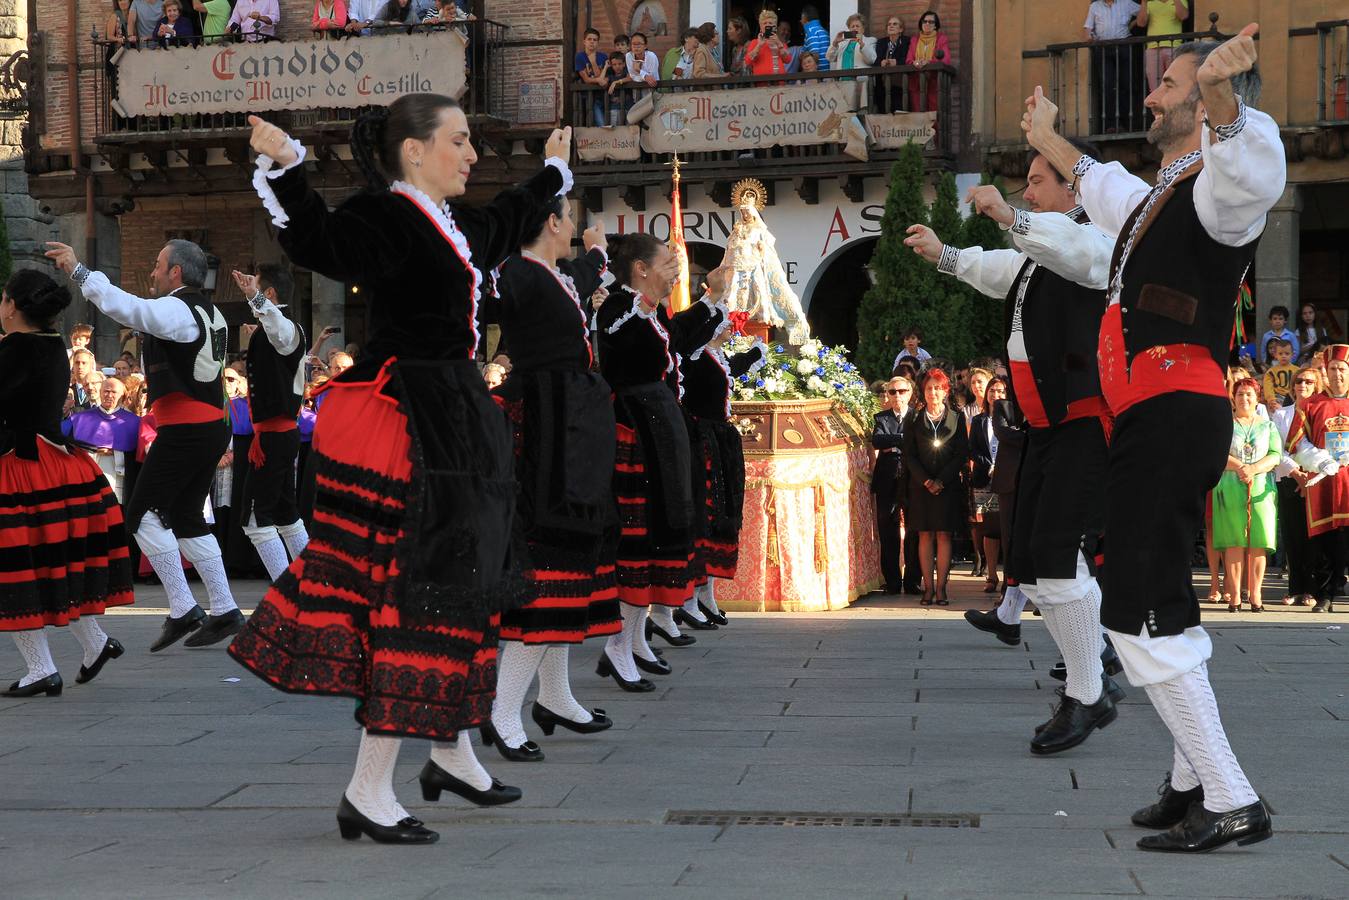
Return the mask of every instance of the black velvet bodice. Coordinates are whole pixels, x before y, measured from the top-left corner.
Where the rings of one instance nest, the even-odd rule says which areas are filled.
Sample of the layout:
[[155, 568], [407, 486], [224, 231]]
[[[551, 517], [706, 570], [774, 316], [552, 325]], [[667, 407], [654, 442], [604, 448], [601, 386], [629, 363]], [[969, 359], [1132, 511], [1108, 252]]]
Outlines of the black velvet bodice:
[[63, 441], [61, 426], [64, 404], [70, 381], [70, 367], [63, 339], [54, 332], [11, 333], [0, 340], [0, 453], [14, 448], [22, 458], [36, 459], [35, 435], [39, 435], [58, 443]]

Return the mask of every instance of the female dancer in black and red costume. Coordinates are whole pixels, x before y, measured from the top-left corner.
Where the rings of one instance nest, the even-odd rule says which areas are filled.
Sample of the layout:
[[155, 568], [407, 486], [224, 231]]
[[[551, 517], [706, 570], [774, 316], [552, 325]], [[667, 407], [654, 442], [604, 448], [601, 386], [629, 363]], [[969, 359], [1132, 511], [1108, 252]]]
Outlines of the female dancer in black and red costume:
[[71, 376], [63, 337], [55, 330], [55, 320], [70, 303], [70, 292], [43, 272], [25, 269], [10, 277], [0, 300], [0, 325], [6, 334], [0, 342], [0, 631], [10, 631], [29, 669], [26, 675], [0, 694], [7, 697], [60, 696], [64, 684], [51, 657], [44, 627], [69, 625], [85, 650], [78, 683], [93, 679], [108, 661], [122, 655], [122, 645], [104, 633], [94, 618], [108, 607], [132, 604], [131, 570], [122, 510], [97, 462], [62, 436], [61, 419]]
[[574, 261], [562, 261], [576, 232], [569, 203], [557, 196], [530, 226], [522, 251], [502, 265], [497, 281], [498, 318], [513, 364], [511, 375], [493, 394], [512, 419], [516, 440], [516, 470], [521, 488], [516, 512], [527, 543], [531, 601], [503, 615], [496, 695], [490, 724], [483, 724], [484, 743], [494, 743], [508, 760], [541, 761], [544, 752], [525, 735], [520, 706], [537, 670], [540, 686], [531, 717], [550, 736], [558, 725], [583, 734], [605, 730], [614, 724], [601, 710], [586, 710], [571, 694], [568, 670], [569, 646], [591, 637], [611, 635], [621, 630], [613, 551], [618, 518], [612, 488], [614, 418], [610, 386], [592, 367], [588, 300], [599, 286], [607, 261], [602, 222], [584, 232], [585, 254]]
[[343, 837], [402, 843], [434, 841], [437, 836], [398, 805], [391, 776], [402, 736], [437, 741], [421, 776], [423, 795], [433, 801], [446, 789], [481, 805], [511, 802], [521, 792], [490, 777], [477, 761], [467, 733], [488, 719], [494, 692], [498, 630], [503, 602], [524, 592], [523, 579], [511, 579], [508, 548], [514, 513], [515, 485], [509, 430], [473, 362], [481, 272], [502, 263], [546, 202], [569, 186], [570, 132], [557, 131], [547, 140], [548, 163], [539, 174], [482, 208], [449, 205], [446, 198], [461, 196], [475, 156], [465, 115], [451, 97], [411, 93], [358, 120], [351, 135], [354, 154], [373, 186], [331, 212], [304, 177], [302, 147], [274, 126], [251, 116], [253, 148], [261, 155], [254, 184], [278, 227], [282, 247], [295, 263], [339, 281], [359, 283], [370, 300], [371, 334], [363, 361], [326, 385], [327, 399], [313, 438], [317, 493], [311, 542], [271, 589], [229, 651], [243, 665], [284, 691], [355, 696], [357, 719], [365, 729], [353, 778], [342, 799], [337, 818]]
[[635, 692], [654, 690], [654, 684], [640, 676], [637, 670], [667, 675], [671, 668], [651, 651], [645, 637], [646, 612], [652, 604], [679, 608], [693, 593], [692, 573], [694, 528], [688, 432], [676, 397], [681, 391], [675, 357], [703, 347], [728, 315], [718, 302], [726, 288], [726, 271], [715, 270], [707, 276], [710, 293], [672, 317], [660, 302], [670, 294], [678, 265], [670, 249], [648, 234], [609, 237], [610, 266], [617, 282], [597, 315], [601, 371], [614, 390], [617, 444], [613, 479], [621, 526], [617, 555], [618, 588], [624, 629], [608, 640], [596, 672], [612, 676], [623, 689]]

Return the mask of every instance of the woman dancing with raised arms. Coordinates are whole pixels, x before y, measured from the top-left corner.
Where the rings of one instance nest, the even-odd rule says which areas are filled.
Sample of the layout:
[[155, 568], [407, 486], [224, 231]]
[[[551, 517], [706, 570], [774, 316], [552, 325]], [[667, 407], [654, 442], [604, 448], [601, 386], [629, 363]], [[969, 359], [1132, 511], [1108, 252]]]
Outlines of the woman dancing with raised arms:
[[424, 798], [435, 801], [446, 789], [482, 806], [512, 802], [521, 792], [494, 779], [478, 764], [467, 731], [489, 720], [494, 686], [501, 609], [524, 597], [522, 578], [512, 578], [508, 547], [514, 511], [515, 479], [509, 431], [472, 360], [478, 341], [475, 323], [483, 272], [500, 264], [519, 244], [545, 204], [570, 187], [570, 129], [551, 133], [542, 172], [483, 207], [451, 206], [446, 199], [461, 196], [476, 158], [465, 115], [451, 97], [411, 93], [360, 118], [353, 127], [351, 148], [372, 186], [331, 211], [305, 181], [303, 148], [281, 130], [252, 115], [251, 146], [260, 154], [253, 182], [280, 231], [280, 244], [294, 263], [339, 281], [359, 283], [370, 302], [371, 334], [363, 361], [330, 382], [311, 451], [316, 461], [316, 496], [311, 543], [269, 592], [229, 651], [240, 663], [281, 690], [355, 696], [357, 721], [365, 728], [354, 773], [336, 815], [342, 836], [394, 843], [429, 843], [438, 837], [399, 805], [391, 781], [401, 737], [420, 737], [436, 742], [420, 778]]

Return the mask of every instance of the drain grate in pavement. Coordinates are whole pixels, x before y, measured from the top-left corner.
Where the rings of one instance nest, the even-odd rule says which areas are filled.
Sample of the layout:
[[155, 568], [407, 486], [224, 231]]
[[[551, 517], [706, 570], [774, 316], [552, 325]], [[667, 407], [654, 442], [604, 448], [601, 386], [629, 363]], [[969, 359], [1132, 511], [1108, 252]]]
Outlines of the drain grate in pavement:
[[942, 828], [979, 828], [979, 816], [967, 814], [932, 814], [926, 815], [904, 814], [813, 813], [770, 811], [752, 812], [692, 811], [668, 811], [663, 824], [678, 825], [708, 825], [722, 827], [733, 825], [796, 827], [919, 827]]

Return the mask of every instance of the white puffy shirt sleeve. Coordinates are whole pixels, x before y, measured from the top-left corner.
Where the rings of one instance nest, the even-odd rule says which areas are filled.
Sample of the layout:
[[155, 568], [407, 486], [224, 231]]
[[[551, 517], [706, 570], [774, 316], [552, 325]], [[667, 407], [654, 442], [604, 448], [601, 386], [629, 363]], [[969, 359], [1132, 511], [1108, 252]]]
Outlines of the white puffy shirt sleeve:
[[985, 250], [977, 246], [961, 249], [946, 244], [938, 264], [938, 270], [946, 274], [953, 275], [986, 295], [1002, 299], [1009, 293], [1026, 259], [1026, 255], [1016, 250], [1006, 249]]
[[1067, 215], [1057, 212], [1035, 213], [1019, 209], [1011, 229], [1014, 243], [1038, 264], [1068, 280], [1092, 289], [1104, 290], [1108, 284], [1115, 239], [1092, 224], [1080, 224]]
[[1083, 155], [1073, 170], [1078, 177], [1078, 197], [1091, 222], [1108, 235], [1117, 236], [1130, 216], [1151, 190], [1151, 186], [1142, 179], [1130, 173], [1119, 162], [1101, 163]]
[[1196, 213], [1210, 237], [1226, 246], [1244, 246], [1259, 237], [1265, 226], [1266, 214], [1281, 197], [1286, 183], [1287, 163], [1277, 124], [1268, 114], [1247, 108], [1238, 96], [1238, 117], [1228, 125], [1202, 129], [1201, 148], [1204, 167], [1197, 177], [1193, 195]]
[[[259, 294], [249, 300], [249, 306], [272, 347], [280, 354], [284, 356], [293, 352], [300, 345], [301, 335], [299, 328], [282, 314], [281, 310], [263, 295]], [[256, 302], [261, 297], [261, 304]]]
[[83, 295], [104, 313], [121, 324], [164, 340], [183, 343], [195, 340], [200, 332], [197, 318], [184, 301], [172, 296], [150, 299], [143, 299], [130, 294], [113, 285], [104, 273], [92, 270], [80, 285]]

